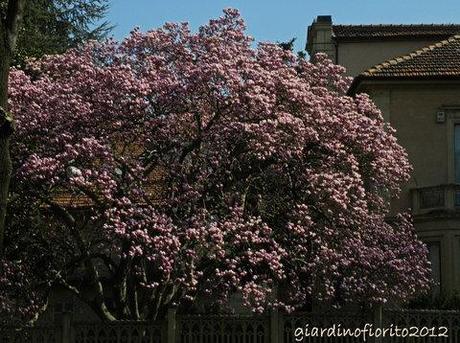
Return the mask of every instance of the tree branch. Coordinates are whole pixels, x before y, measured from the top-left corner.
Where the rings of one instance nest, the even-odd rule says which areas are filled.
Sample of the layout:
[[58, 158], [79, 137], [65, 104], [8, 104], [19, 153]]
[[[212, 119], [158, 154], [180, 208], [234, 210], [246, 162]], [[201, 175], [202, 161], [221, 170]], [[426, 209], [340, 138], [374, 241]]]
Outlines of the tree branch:
[[75, 219], [64, 207], [60, 206], [53, 202], [46, 199], [44, 201], [49, 207], [52, 211], [56, 215], [63, 220], [63, 221], [70, 229], [74, 229], [76, 223]]
[[75, 220], [71, 214], [66, 209], [51, 202], [47, 202], [52, 210], [69, 226], [71, 233], [75, 240], [81, 252], [82, 258], [84, 262], [85, 268], [92, 282], [96, 294], [92, 302], [88, 302], [95, 311], [102, 319], [110, 321], [117, 320], [110, 312], [106, 305], [104, 295], [104, 289], [99, 277], [99, 274], [96, 267], [91, 259], [86, 247], [85, 243], [79, 232], [75, 227]]

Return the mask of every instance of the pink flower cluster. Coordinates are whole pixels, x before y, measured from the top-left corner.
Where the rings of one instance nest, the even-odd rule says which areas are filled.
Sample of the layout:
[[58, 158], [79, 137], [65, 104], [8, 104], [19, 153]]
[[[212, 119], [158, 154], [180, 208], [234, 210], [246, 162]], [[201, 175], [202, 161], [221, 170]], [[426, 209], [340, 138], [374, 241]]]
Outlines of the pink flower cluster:
[[[80, 49], [30, 62], [27, 71], [11, 70], [10, 103], [18, 124], [13, 153], [16, 170], [14, 191], [39, 213], [40, 220], [55, 223], [60, 230], [33, 228], [41, 239], [49, 240], [65, 257], [49, 257], [57, 271], [55, 280], [74, 291], [82, 284], [75, 281], [75, 275], [83, 275], [87, 286], [116, 298], [109, 304], [86, 298], [96, 311], [109, 318], [155, 318], [166, 307], [202, 297], [223, 301], [232, 293], [241, 291], [246, 304], [259, 312], [269, 305], [295, 306], [313, 297], [326, 300], [380, 302], [411, 297], [428, 286], [429, 268], [424, 245], [418, 241], [409, 219], [402, 215], [393, 225], [385, 222], [389, 197], [396, 195], [411, 171], [407, 156], [378, 110], [366, 94], [351, 98], [345, 94], [349, 81], [342, 67], [334, 65], [323, 55], [317, 55], [312, 63], [301, 59], [273, 44], [263, 43], [254, 49], [237, 10], [230, 10], [192, 34], [186, 24], [167, 24], [161, 28], [143, 33], [136, 29], [122, 42], [91, 43]], [[84, 211], [55, 204], [56, 193], [91, 199]], [[21, 243], [26, 251], [39, 241]], [[106, 286], [105, 280], [112, 282], [113, 290]]]

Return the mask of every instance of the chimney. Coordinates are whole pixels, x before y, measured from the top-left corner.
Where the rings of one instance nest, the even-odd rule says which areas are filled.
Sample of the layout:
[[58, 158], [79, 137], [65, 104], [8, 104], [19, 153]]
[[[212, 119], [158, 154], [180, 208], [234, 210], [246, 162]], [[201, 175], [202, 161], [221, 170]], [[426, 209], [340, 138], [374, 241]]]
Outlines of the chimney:
[[306, 49], [311, 57], [318, 52], [322, 52], [327, 54], [332, 60], [332, 61], [336, 62], [336, 51], [335, 44], [332, 38], [333, 33], [332, 26], [332, 16], [328, 15], [319, 15], [308, 28]]

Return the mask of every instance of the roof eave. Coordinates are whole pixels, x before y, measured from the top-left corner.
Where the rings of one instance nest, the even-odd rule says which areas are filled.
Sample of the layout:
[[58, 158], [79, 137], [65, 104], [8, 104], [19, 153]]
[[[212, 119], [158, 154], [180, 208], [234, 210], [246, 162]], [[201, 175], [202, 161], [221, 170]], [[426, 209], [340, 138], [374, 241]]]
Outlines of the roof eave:
[[460, 75], [437, 75], [415, 76], [373, 76], [365, 75], [361, 74], [354, 78], [347, 92], [347, 95], [352, 96], [357, 95], [359, 88], [364, 84], [375, 83], [393, 81], [393, 82], [416, 81], [460, 81]]

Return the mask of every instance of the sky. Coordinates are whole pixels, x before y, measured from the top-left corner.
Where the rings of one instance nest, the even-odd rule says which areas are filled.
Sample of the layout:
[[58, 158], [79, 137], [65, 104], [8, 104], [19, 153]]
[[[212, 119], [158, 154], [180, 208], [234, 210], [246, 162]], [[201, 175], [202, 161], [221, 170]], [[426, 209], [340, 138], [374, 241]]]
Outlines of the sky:
[[307, 0], [286, 0], [282, 1], [268, 0], [149, 0], [112, 0], [108, 19], [115, 27], [113, 34], [116, 39], [121, 39], [130, 33], [132, 28], [139, 26], [143, 31], [161, 26], [164, 22], [189, 22], [193, 30], [204, 24], [211, 18], [219, 17], [222, 13], [222, 9], [230, 7], [239, 9], [246, 22], [248, 33], [258, 42], [264, 41], [281, 42], [289, 40], [296, 36], [296, 50], [303, 50], [305, 45], [307, 27], [317, 15], [331, 15], [335, 24], [392, 24], [443, 23], [460, 23], [460, 0], [454, 0]]

